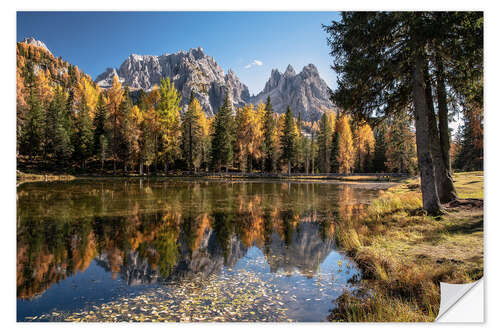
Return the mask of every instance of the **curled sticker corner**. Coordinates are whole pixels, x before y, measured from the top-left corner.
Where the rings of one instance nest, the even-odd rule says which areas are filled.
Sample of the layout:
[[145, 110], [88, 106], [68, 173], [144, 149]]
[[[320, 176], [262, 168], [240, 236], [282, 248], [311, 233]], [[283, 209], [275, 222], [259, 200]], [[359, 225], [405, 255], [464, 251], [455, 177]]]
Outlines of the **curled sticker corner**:
[[[449, 310], [453, 308], [456, 304], [460, 302], [463, 297], [469, 293], [474, 287], [480, 283], [483, 284], [483, 280], [482, 278], [477, 281], [471, 283], [463, 284], [452, 284], [440, 282], [440, 309], [435, 321], [440, 322], [446, 322], [450, 321], [442, 317], [447, 314]], [[482, 306], [481, 308], [481, 318], [482, 316]], [[464, 320], [465, 323], [468, 320]], [[454, 322], [458, 321], [452, 320]]]

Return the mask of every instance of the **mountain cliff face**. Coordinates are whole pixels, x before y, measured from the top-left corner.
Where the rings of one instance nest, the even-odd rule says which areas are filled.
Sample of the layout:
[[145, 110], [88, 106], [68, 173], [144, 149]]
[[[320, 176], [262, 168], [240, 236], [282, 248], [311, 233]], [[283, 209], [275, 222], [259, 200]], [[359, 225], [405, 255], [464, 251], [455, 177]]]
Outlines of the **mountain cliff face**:
[[[326, 110], [334, 107], [329, 98], [329, 90], [326, 83], [319, 75], [317, 68], [312, 64], [306, 65], [298, 75], [290, 64], [283, 74], [276, 69], [272, 70], [271, 75], [263, 90], [256, 95], [251, 96], [246, 85], [242, 83], [231, 69], [226, 74], [212, 57], [205, 54], [203, 48], [199, 47], [195, 49], [157, 56], [132, 54], [123, 62], [119, 68], [109, 68], [95, 79], [96, 84], [103, 88], [110, 88], [115, 74], [122, 83], [130, 87], [132, 91], [139, 89], [150, 90], [155, 85], [159, 85], [161, 78], [170, 77], [181, 94], [181, 107], [186, 110], [192, 90], [208, 116], [213, 116], [222, 104], [228, 88], [230, 95], [230, 99], [236, 108], [250, 103], [257, 104], [261, 102], [265, 103], [269, 95], [276, 113], [284, 113], [289, 104], [295, 117], [301, 114], [303, 120], [310, 121], [317, 121]], [[23, 43], [41, 48], [52, 54], [44, 43], [32, 37], [24, 38]], [[60, 74], [68, 73], [67, 68], [63, 68]], [[34, 69], [37, 73], [40, 65], [35, 65]]]
[[274, 111], [280, 113], [284, 113], [289, 104], [296, 118], [300, 112], [302, 119], [310, 121], [317, 121], [325, 111], [334, 107], [329, 98], [329, 94], [328, 87], [325, 81], [320, 77], [317, 69], [312, 63], [303, 68], [303, 69], [298, 75], [290, 64], [283, 74], [276, 69], [273, 69], [270, 78], [265, 85], [264, 90], [257, 95], [251, 98], [252, 103], [266, 102], [268, 96], [270, 96]]
[[149, 90], [155, 85], [159, 85], [161, 78], [170, 77], [182, 96], [181, 105], [185, 108], [189, 101], [191, 90], [194, 90], [194, 95], [200, 102], [208, 116], [214, 115], [222, 104], [226, 94], [225, 89], [229, 88], [230, 98], [236, 108], [243, 105], [250, 101], [250, 95], [247, 87], [241, 83], [233, 71], [229, 70], [225, 75], [224, 70], [210, 57], [205, 54], [202, 48], [197, 48], [171, 54], [156, 56], [131, 54], [118, 69], [109, 68], [95, 79], [96, 83], [105, 89], [111, 85], [114, 75], [118, 76], [121, 82], [133, 89], [140, 89]]
[[273, 69], [263, 91], [254, 96], [250, 96], [247, 86], [243, 84], [231, 69], [225, 74], [223, 69], [217, 64], [213, 58], [206, 55], [201, 47], [171, 54], [156, 56], [131, 54], [118, 69], [109, 68], [95, 79], [96, 83], [103, 88], [111, 87], [113, 76], [117, 75], [123, 84], [129, 86], [132, 90], [139, 89], [149, 90], [155, 85], [159, 85], [161, 78], [170, 77], [182, 96], [181, 104], [184, 110], [189, 102], [190, 94], [192, 89], [208, 116], [214, 115], [223, 102], [226, 86], [229, 90], [230, 98], [236, 108], [249, 103], [257, 104], [261, 102], [265, 103], [268, 96], [270, 96], [274, 111], [283, 114], [289, 104], [296, 118], [300, 112], [303, 119], [309, 121], [317, 121], [326, 109], [332, 109], [333, 105], [329, 99], [328, 86], [320, 76], [316, 67], [312, 64], [306, 65], [298, 75], [290, 64], [283, 74], [277, 70]]

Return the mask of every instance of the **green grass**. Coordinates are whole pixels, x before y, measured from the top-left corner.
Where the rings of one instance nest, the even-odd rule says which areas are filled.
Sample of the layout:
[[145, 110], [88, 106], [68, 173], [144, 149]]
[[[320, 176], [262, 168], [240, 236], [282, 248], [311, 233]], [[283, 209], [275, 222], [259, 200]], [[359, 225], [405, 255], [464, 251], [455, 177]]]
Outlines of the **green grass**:
[[[412, 179], [386, 191], [381, 197], [373, 201], [355, 224], [351, 223], [347, 226], [336, 225], [336, 238], [339, 245], [356, 260], [363, 274], [362, 287], [371, 293], [345, 294], [337, 300], [337, 306], [330, 317], [331, 320], [347, 321], [433, 321], [439, 310], [439, 282], [458, 283], [472, 282], [483, 275], [483, 213], [482, 204], [468, 205], [453, 207], [445, 207], [445, 214], [439, 217], [427, 216], [422, 209], [421, 195], [417, 179]], [[483, 172], [471, 173], [458, 173], [454, 175], [457, 192], [460, 198], [483, 199]]]
[[482, 171], [480, 172], [469, 172], [455, 173], [453, 177], [457, 193], [461, 199], [466, 198], [483, 199], [484, 195], [484, 176]]

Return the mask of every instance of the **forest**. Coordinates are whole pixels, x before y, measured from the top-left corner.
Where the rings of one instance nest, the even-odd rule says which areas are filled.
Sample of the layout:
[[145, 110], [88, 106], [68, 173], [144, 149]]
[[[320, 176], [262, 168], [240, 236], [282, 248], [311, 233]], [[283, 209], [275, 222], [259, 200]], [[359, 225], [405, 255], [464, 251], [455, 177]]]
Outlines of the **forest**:
[[325, 112], [318, 122], [302, 122], [301, 117], [293, 118], [291, 109], [281, 114], [274, 112], [269, 98], [267, 104], [249, 105], [234, 110], [228, 97], [215, 117], [207, 118], [198, 101], [194, 97], [181, 117], [180, 94], [167, 78], [149, 92], [138, 91], [134, 102], [131, 92], [115, 78], [112, 88], [105, 90], [99, 88], [88, 75], [59, 58], [55, 58], [44, 49], [23, 43], [17, 43], [17, 156], [28, 162], [38, 161], [37, 166], [55, 170], [62, 168], [83, 172], [87, 170], [148, 174], [182, 170], [194, 172], [225, 169], [247, 172], [351, 173], [392, 172], [414, 174], [417, 169], [415, 145], [410, 115], [402, 114], [386, 120], [372, 128], [368, 122], [356, 122], [341, 110]]

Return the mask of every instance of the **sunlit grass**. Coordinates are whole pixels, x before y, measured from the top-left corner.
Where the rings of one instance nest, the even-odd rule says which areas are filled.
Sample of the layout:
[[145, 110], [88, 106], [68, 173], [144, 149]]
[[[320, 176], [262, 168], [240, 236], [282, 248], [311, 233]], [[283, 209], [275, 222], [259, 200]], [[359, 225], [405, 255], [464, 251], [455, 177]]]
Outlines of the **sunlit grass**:
[[483, 172], [464, 172], [460, 173], [455, 173], [453, 177], [458, 196], [462, 199], [467, 198], [482, 199], [484, 196], [484, 179]]
[[[479, 279], [483, 273], [483, 207], [445, 207], [445, 215], [438, 217], [427, 216], [422, 208], [421, 194], [419, 190], [418, 179], [410, 179], [387, 191], [369, 205], [357, 225], [342, 228], [341, 224], [336, 227], [336, 237], [338, 244], [354, 257], [363, 273], [362, 283], [370, 292], [364, 295], [355, 295], [345, 294], [337, 300], [337, 308], [332, 313], [331, 320], [350, 321], [433, 321], [439, 310], [439, 282], [458, 283], [467, 283]], [[473, 172], [471, 173], [458, 173], [454, 175], [457, 192], [460, 198], [482, 199], [483, 195], [483, 172]]]

